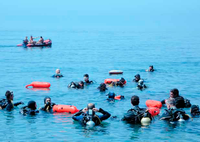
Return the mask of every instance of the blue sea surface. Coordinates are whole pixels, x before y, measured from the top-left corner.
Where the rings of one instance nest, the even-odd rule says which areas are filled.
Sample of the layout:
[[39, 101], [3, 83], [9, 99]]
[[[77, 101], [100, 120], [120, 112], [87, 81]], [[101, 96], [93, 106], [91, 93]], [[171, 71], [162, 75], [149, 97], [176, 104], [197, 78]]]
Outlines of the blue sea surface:
[[[92, 129], [87, 129], [72, 120], [72, 114], [63, 113], [61, 114], [53, 114], [42, 112], [35, 116], [24, 116], [18, 113], [22, 106], [16, 107], [12, 112], [0, 111], [0, 141], [199, 141], [200, 137], [200, 118], [195, 118], [188, 121], [173, 124], [161, 121], [157, 116], [149, 126], [131, 125], [120, 121], [126, 111], [132, 107], [130, 101], [131, 96], [136, 95], [140, 96], [140, 107], [146, 107], [145, 101], [151, 99], [160, 101], [169, 97], [169, 90], [177, 87], [180, 91], [180, 95], [190, 100], [192, 104], [199, 104], [199, 97], [200, 91], [199, 87], [200, 65], [200, 32], [152, 31], [123, 30], [121, 29], [115, 30], [75, 29], [73, 30], [37, 30], [33, 31], [29, 30], [0, 30], [0, 90], [1, 98], [4, 98], [7, 90], [14, 90], [14, 102], [22, 101], [26, 104], [31, 100], [36, 100], [38, 108], [43, 106], [43, 100], [45, 96], [50, 96], [55, 104], [68, 104], [76, 106], [78, 109], [85, 108], [88, 103], [95, 103], [97, 108], [102, 108], [118, 118], [110, 119], [104, 121], [101, 126], [97, 126]], [[46, 39], [50, 38], [53, 44], [51, 48], [42, 48], [38, 47], [32, 48], [17, 47], [25, 37], [30, 35], [37, 36], [41, 35]], [[119, 78], [124, 77], [127, 81], [125, 88], [113, 87], [109, 87], [107, 92], [101, 94], [96, 88], [107, 78]], [[80, 90], [68, 89], [68, 84], [72, 81], [80, 81], [87, 72], [95, 83]], [[50, 90], [36, 90], [27, 89], [24, 87], [34, 81], [51, 82]], [[136, 85], [132, 80], [136, 74], [140, 74], [148, 88], [142, 91], [135, 89]], [[106, 102], [106, 94], [109, 92], [114, 92], [118, 95], [124, 95], [126, 99], [113, 103]], [[123, 75], [109, 76], [108, 72], [114, 69], [119, 69], [124, 71]], [[64, 76], [63, 78], [57, 79], [51, 77], [58, 67]], [[154, 65], [156, 71], [152, 73], [144, 72], [150, 65]], [[190, 109], [185, 109], [188, 114]], [[163, 108], [161, 114], [163, 113], [165, 108]]]

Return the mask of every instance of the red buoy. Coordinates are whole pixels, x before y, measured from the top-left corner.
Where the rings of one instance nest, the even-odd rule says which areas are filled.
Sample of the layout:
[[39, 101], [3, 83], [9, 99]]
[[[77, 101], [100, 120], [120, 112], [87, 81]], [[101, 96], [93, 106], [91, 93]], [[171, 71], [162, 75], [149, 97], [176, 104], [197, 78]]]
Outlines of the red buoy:
[[34, 88], [48, 88], [52, 85], [50, 83], [46, 82], [32, 82], [31, 84], [27, 85], [26, 86], [27, 89], [30, 85], [31, 86]]
[[75, 106], [67, 105], [54, 105], [53, 108], [53, 112], [61, 112], [59, 113], [65, 112], [73, 114], [79, 111]]
[[152, 100], [147, 100], [146, 102], [146, 106], [149, 107], [156, 107], [160, 109], [162, 107], [162, 103], [160, 101]]
[[[104, 82], [106, 84], [111, 84], [112, 82], [116, 82], [121, 80], [119, 79], [105, 79]], [[126, 81], [123, 83], [126, 84]]]
[[155, 116], [159, 114], [160, 113], [160, 109], [156, 107], [150, 107], [149, 106], [148, 111], [151, 115], [151, 116]]

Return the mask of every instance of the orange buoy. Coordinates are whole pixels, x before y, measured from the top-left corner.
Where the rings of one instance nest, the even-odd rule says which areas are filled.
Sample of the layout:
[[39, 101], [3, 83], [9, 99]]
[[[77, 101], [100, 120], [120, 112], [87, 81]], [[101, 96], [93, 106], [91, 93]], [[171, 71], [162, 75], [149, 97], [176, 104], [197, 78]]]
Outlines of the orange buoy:
[[156, 107], [150, 107], [149, 106], [148, 111], [151, 115], [151, 116], [155, 116], [159, 114], [160, 113], [160, 109]]
[[124, 99], [124, 96], [120, 95], [116, 96], [114, 96], [116, 97], [113, 99], [118, 100]]
[[34, 88], [48, 88], [52, 85], [50, 83], [46, 82], [32, 82], [31, 84], [27, 85], [26, 86], [27, 89], [30, 85], [31, 86]]
[[[111, 84], [112, 82], [116, 82], [121, 80], [119, 79], [105, 79], [104, 82], [106, 84]], [[126, 84], [126, 81], [123, 83]]]
[[75, 106], [67, 105], [54, 105], [53, 108], [53, 112], [65, 112], [73, 114], [79, 111]]
[[161, 108], [162, 107], [162, 103], [160, 101], [152, 100], [147, 100], [146, 102], [146, 106], [149, 107], [154, 107]]

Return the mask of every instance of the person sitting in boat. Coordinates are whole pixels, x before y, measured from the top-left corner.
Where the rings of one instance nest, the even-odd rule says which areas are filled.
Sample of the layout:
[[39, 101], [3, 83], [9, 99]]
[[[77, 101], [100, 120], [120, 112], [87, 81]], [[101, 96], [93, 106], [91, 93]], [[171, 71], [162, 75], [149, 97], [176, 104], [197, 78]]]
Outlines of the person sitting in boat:
[[99, 87], [96, 89], [99, 89], [100, 92], [103, 92], [107, 90], [106, 84], [105, 83], [101, 83]]
[[149, 66], [149, 69], [145, 71], [150, 72], [154, 72], [155, 71], [153, 67], [153, 65]]
[[40, 38], [38, 42], [36, 43], [40, 44], [43, 44], [44, 42], [44, 40], [42, 36], [40, 36]]
[[1, 100], [0, 103], [0, 109], [4, 109], [8, 111], [10, 111], [15, 107], [13, 106], [17, 106], [21, 104], [25, 104], [23, 102], [13, 103], [13, 101], [14, 95], [12, 91], [6, 91], [6, 95], [5, 93], [6, 99]]
[[[111, 116], [110, 113], [109, 114], [106, 110], [105, 112], [102, 108], [97, 109], [93, 103], [89, 103], [86, 108], [82, 109], [72, 117], [75, 121], [79, 121], [82, 124], [87, 126], [87, 125], [89, 126], [100, 125], [102, 121], [107, 119]], [[95, 114], [98, 112], [103, 114], [104, 115], [99, 115]]]
[[28, 38], [27, 35], [23, 41], [24, 44], [28, 44], [29, 40], [28, 42]]
[[39, 111], [38, 109], [37, 111], [37, 105], [35, 101], [29, 101], [27, 106], [21, 108], [20, 113], [24, 115], [35, 115], [40, 112]]
[[132, 82], [137, 82], [141, 79], [139, 74], [136, 74], [134, 77], [136, 78], [132, 80], [134, 81]]
[[191, 114], [193, 117], [198, 116], [200, 115], [200, 113], [199, 106], [197, 105], [192, 105], [190, 110]]
[[138, 82], [137, 89], [139, 90], [143, 90], [148, 87], [145, 85], [143, 80], [141, 78]]
[[52, 111], [53, 107], [53, 106], [56, 104], [51, 102], [51, 98], [47, 96], [47, 97], [44, 98], [44, 104], [45, 106], [39, 109], [41, 110], [49, 112]]
[[82, 77], [84, 77], [84, 81], [85, 85], [89, 85], [90, 84], [94, 82], [89, 80], [89, 76], [90, 75], [86, 74]]
[[111, 82], [110, 86], [117, 86], [124, 87], [125, 83], [126, 82], [124, 78], [121, 78], [119, 81], [115, 82]]
[[34, 37], [30, 36], [29, 44], [37, 44], [35, 43], [37, 42], [32, 40], [38, 38], [39, 37]]
[[51, 77], [59, 78], [64, 77], [60, 72], [60, 69], [56, 69], [56, 74]]
[[[179, 95], [179, 90], [175, 88], [171, 90], [170, 91], [170, 97], [168, 98], [174, 98], [175, 100], [175, 106], [178, 108], [186, 108], [184, 107], [189, 106], [192, 104], [187, 104], [191, 102], [187, 101], [186, 100], [186, 104], [184, 98], [183, 97]], [[160, 101], [162, 102], [160, 103], [165, 104], [167, 103], [165, 101], [167, 100]]]
[[142, 118], [146, 118], [146, 123], [150, 123], [152, 119], [151, 114], [144, 108], [140, 108], [139, 105], [139, 97], [135, 95], [136, 96], [132, 96], [131, 101], [132, 106], [133, 104], [133, 108], [128, 110], [127, 112], [122, 119], [122, 121], [126, 121], [126, 122], [134, 124], [139, 123], [141, 123]]
[[68, 88], [83, 89], [84, 87], [84, 83], [85, 82], [81, 81], [77, 83], [73, 82], [71, 82], [68, 86]]
[[175, 98], [170, 98], [166, 100], [167, 109], [165, 109], [165, 111], [162, 115], [160, 119], [162, 120], [166, 120], [171, 122], [178, 121], [182, 121], [187, 120], [191, 117], [185, 113], [185, 111], [178, 107], [176, 107], [176, 102]]

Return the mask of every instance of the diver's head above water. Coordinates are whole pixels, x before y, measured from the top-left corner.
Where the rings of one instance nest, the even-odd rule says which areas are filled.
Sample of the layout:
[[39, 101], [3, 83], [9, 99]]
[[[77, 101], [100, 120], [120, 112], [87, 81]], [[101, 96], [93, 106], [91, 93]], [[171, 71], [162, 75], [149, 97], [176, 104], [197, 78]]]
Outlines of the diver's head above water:
[[179, 96], [179, 90], [175, 88], [171, 90], [170, 91], [170, 96], [171, 98], [175, 98]]
[[56, 69], [56, 74], [60, 74], [60, 69]]
[[131, 103], [134, 107], [135, 106], [139, 105], [139, 97], [135, 95], [134, 96], [133, 95], [131, 99]]
[[29, 101], [27, 107], [28, 105], [28, 108], [32, 110], [36, 110], [37, 106], [35, 101]]
[[13, 100], [14, 96], [13, 91], [6, 91], [6, 94], [5, 95], [7, 100], [11, 100], [9, 101]]
[[51, 103], [51, 98], [47, 96], [47, 97], [44, 98], [44, 104]]
[[87, 82], [89, 81], [89, 76], [90, 75], [86, 74], [82, 77], [84, 77], [84, 81]]

